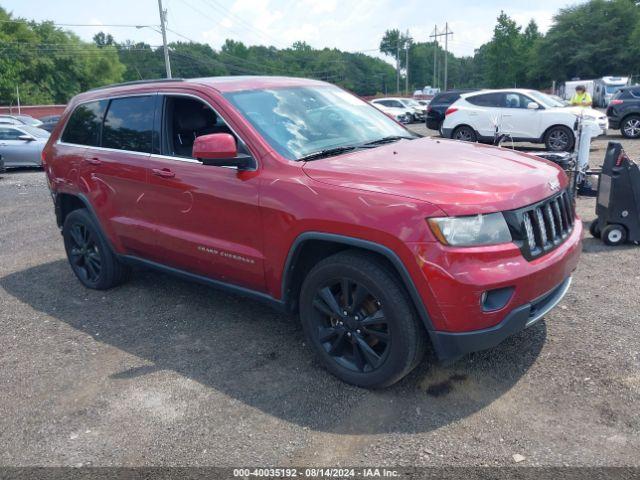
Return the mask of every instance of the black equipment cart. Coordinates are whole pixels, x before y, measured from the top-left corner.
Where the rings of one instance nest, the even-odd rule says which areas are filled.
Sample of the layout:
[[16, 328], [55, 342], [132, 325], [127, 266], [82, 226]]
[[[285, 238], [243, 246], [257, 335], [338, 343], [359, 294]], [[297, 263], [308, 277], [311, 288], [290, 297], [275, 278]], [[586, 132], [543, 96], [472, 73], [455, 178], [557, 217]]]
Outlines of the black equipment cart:
[[602, 239], [605, 244], [614, 246], [628, 242], [640, 242], [640, 170], [637, 164], [627, 156], [619, 142], [609, 142], [598, 184], [598, 192], [596, 208], [597, 217], [590, 226], [590, 232], [594, 237]]

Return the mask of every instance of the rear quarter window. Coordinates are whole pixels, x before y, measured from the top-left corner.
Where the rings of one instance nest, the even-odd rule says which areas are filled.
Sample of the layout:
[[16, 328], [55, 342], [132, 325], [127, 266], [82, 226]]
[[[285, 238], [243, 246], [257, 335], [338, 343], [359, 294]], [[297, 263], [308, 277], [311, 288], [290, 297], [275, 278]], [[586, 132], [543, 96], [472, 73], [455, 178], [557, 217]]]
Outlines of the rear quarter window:
[[108, 101], [102, 100], [100, 101], [90, 102], [79, 105], [73, 112], [68, 121], [61, 138], [62, 142], [91, 146], [99, 146], [100, 140], [100, 132], [104, 115]]
[[108, 148], [149, 153], [151, 152], [155, 104], [155, 98], [151, 96], [139, 96], [135, 97], [119, 98], [112, 99], [105, 118], [102, 135], [102, 146]]

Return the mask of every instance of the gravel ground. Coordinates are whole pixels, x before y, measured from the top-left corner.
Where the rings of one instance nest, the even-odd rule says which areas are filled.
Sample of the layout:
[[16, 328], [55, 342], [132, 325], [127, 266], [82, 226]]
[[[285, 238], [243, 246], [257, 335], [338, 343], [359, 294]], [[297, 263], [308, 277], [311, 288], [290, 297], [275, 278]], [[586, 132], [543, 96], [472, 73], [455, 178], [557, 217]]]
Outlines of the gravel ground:
[[[128, 284], [108, 292], [87, 291], [75, 280], [67, 264], [42, 171], [11, 171], [0, 180], [0, 465], [106, 465], [325, 466], [514, 465], [514, 454], [525, 457], [518, 465], [640, 465], [640, 300], [640, 247], [609, 248], [589, 237], [584, 240], [584, 250], [573, 286], [564, 301], [544, 321], [490, 351], [472, 354], [447, 367], [425, 362], [401, 383], [382, 391], [366, 391], [341, 383], [325, 372], [313, 358], [295, 319], [274, 312], [262, 305], [161, 274], [139, 270]], [[586, 223], [594, 217], [594, 199], [578, 199], [578, 211]], [[607, 139], [594, 141], [592, 164], [601, 164]], [[625, 145], [634, 158], [640, 159], [640, 141], [626, 141]]]

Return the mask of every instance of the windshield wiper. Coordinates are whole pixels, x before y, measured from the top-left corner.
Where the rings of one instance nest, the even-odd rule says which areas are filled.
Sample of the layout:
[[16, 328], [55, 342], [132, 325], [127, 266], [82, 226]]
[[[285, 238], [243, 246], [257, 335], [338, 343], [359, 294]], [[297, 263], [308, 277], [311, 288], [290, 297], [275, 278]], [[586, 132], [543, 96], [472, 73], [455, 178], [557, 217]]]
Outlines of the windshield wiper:
[[298, 159], [298, 161], [308, 161], [332, 156], [354, 150], [358, 147], [354, 146], [340, 146], [337, 147], [325, 149], [315, 152], [308, 154]]
[[376, 140], [365, 143], [364, 145], [379, 145], [383, 144], [390, 143], [404, 139], [411, 140], [415, 139], [415, 137], [405, 136], [388, 136]]

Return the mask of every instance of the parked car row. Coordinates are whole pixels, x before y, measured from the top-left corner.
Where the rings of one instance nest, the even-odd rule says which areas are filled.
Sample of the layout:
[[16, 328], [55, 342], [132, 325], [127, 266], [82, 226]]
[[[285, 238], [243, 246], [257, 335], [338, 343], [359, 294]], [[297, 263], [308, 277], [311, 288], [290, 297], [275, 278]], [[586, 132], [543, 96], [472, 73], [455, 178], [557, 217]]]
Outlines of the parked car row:
[[412, 123], [425, 121], [427, 110], [428, 107], [425, 104], [411, 98], [395, 97], [389, 97], [387, 98], [378, 98], [371, 101], [370, 103], [385, 113], [389, 114], [394, 118], [402, 123]]
[[7, 167], [38, 167], [42, 165], [41, 155], [45, 144], [60, 118], [60, 115], [51, 115], [36, 119], [27, 115], [10, 115], [2, 114], [0, 118], [0, 154], [2, 161], [1, 170]]

